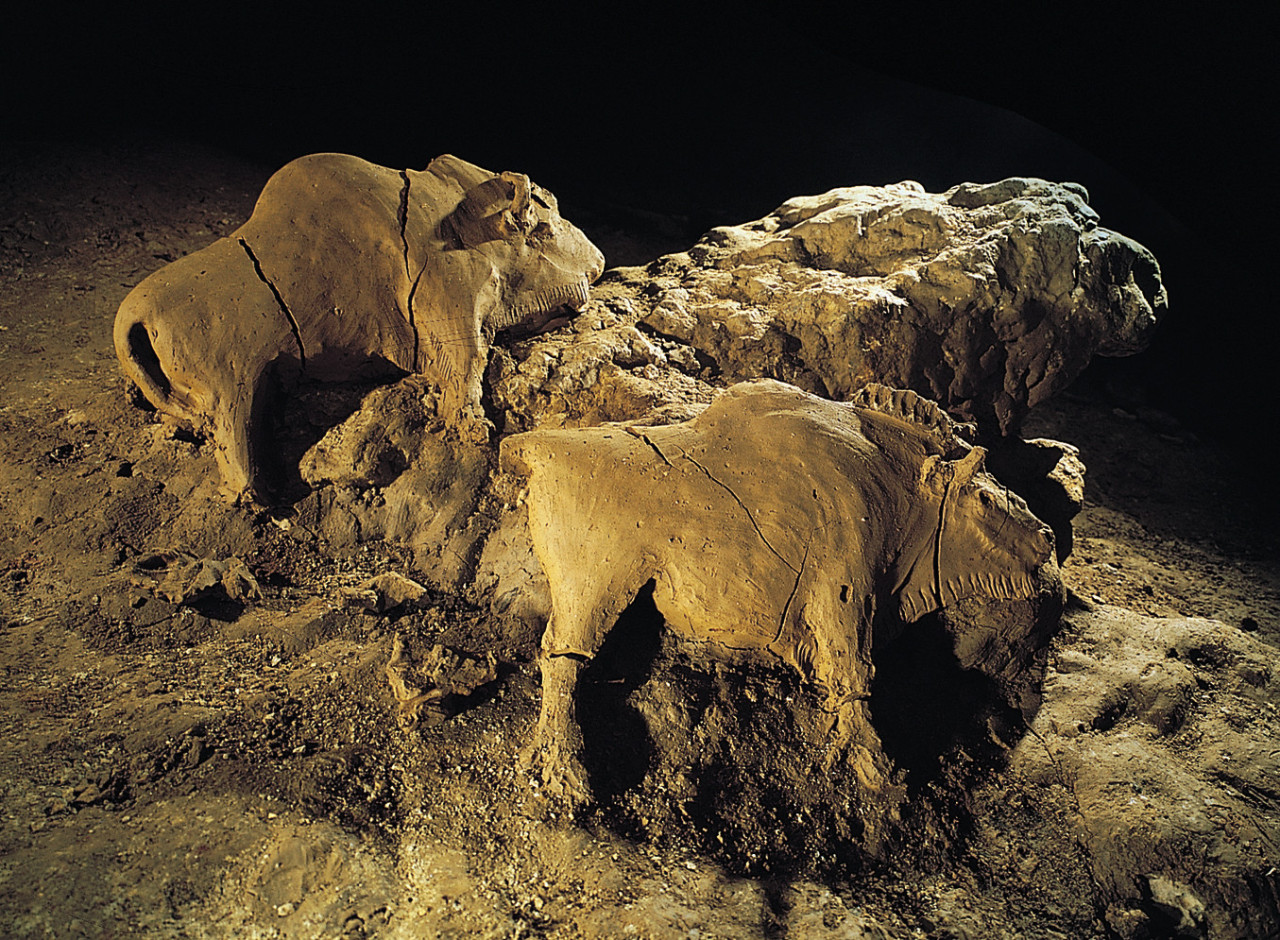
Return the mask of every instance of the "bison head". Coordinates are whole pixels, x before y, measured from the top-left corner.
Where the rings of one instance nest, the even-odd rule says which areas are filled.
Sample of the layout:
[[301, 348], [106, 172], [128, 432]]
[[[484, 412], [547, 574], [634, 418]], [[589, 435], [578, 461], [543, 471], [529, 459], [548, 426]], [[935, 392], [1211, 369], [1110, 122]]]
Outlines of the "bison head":
[[947, 461], [935, 456], [922, 467], [922, 487], [938, 498], [938, 533], [934, 546], [931, 592], [941, 607], [971, 596], [1005, 599], [1033, 598], [1039, 592], [1038, 575], [1046, 564], [1056, 569], [1052, 530], [1031, 513], [1023, 499], [983, 471], [984, 448], [975, 446], [961, 461]]
[[891, 571], [891, 590], [903, 622], [910, 622], [966, 598], [978, 596], [993, 600], [1018, 600], [1060, 590], [1052, 530], [1031, 512], [1024, 500], [984, 471], [986, 450], [966, 442], [973, 428], [957, 423], [937, 405], [911, 391], [870, 384], [857, 393], [851, 403], [861, 416], [863, 430], [887, 454], [897, 454], [915, 467], [916, 485], [909, 512], [899, 521], [901, 551]]
[[471, 185], [456, 208], [441, 221], [439, 233], [447, 254], [462, 252], [466, 257], [442, 258], [447, 265], [471, 267], [473, 276], [487, 281], [482, 295], [489, 305], [482, 319], [489, 337], [501, 331], [520, 336], [541, 332], [563, 323], [586, 303], [589, 285], [604, 271], [604, 257], [580, 230], [560, 217], [555, 197], [523, 174], [503, 171]]

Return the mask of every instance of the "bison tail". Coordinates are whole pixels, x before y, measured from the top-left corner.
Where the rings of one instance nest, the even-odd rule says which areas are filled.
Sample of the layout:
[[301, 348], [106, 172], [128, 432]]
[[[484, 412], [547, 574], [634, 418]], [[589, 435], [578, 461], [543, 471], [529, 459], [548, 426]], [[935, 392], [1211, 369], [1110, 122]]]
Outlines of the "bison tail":
[[144, 396], [159, 410], [170, 413], [181, 413], [186, 410], [176, 407], [172, 384], [164, 369], [152, 343], [151, 333], [147, 326], [148, 312], [145, 304], [140, 304], [131, 296], [126, 298], [116, 317], [114, 335], [116, 352], [126, 376], [138, 386]]

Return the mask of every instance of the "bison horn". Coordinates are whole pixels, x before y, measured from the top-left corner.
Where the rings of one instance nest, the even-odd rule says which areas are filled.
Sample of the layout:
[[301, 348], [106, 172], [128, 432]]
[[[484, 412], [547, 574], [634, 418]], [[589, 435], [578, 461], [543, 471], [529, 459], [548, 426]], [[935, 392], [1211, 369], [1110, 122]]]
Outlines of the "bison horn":
[[987, 451], [984, 447], [974, 446], [967, 455], [954, 463], [954, 474], [953, 481], [955, 485], [960, 486], [966, 485], [973, 480], [976, 475], [983, 470]]

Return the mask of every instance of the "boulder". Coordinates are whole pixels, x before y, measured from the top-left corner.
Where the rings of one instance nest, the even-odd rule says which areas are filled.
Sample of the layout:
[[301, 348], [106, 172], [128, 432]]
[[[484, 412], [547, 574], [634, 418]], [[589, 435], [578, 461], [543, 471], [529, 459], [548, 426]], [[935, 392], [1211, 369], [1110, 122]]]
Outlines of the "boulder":
[[792, 198], [758, 221], [713, 229], [686, 253], [667, 256], [629, 276], [654, 296], [641, 321], [659, 335], [690, 345], [710, 374], [734, 380], [765, 376], [782, 379], [831, 398], [846, 399], [869, 381], [918, 391], [955, 413], [978, 422], [984, 433], [1003, 436], [1016, 432], [1028, 409], [1069, 385], [1095, 355], [1124, 356], [1143, 350], [1168, 303], [1156, 259], [1141, 245], [1100, 225], [1082, 186], [1027, 178], [1013, 178], [986, 185], [965, 183], [936, 195], [915, 183], [837, 188], [821, 195]]

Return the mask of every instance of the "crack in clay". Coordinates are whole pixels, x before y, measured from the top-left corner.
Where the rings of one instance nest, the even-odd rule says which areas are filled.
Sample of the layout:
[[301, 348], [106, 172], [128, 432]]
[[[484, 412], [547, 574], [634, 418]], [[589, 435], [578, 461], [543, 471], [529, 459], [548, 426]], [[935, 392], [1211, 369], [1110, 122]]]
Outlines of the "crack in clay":
[[299, 326], [293, 314], [279, 291], [271, 280], [265, 274], [259, 260], [245, 239], [242, 237], [237, 239], [251, 261], [256, 274], [263, 284], [268, 287], [288, 321], [296, 343], [298, 347], [301, 368], [304, 372], [306, 368], [306, 356]]
[[409, 263], [409, 248], [406, 232], [407, 228], [409, 193], [411, 183], [406, 170], [400, 170], [399, 174], [403, 183], [401, 188], [397, 213], [397, 218], [402, 246], [406, 277], [412, 279]]
[[773, 547], [763, 533], [751, 512], [732, 489], [714, 476], [700, 463], [681, 448], [681, 455], [696, 466], [714, 483], [726, 491], [743, 510], [758, 535], [769, 550], [790, 569], [799, 575], [800, 571]]
[[[933, 588], [937, 602], [941, 603], [945, 602], [942, 594], [943, 584], [941, 572], [942, 537], [946, 519], [946, 514], [953, 481], [948, 479], [938, 511], [938, 522], [934, 537], [933, 580]], [[927, 607], [927, 599], [925, 601]]]
[[405, 313], [414, 338], [412, 363], [415, 370], [419, 369], [419, 336], [415, 321], [415, 314], [413, 302], [424, 268], [419, 271], [416, 277], [411, 274], [409, 256], [410, 251], [407, 236], [409, 201], [411, 182], [407, 170], [401, 170], [400, 175], [403, 181], [398, 212], [398, 219], [403, 252], [406, 277], [412, 282], [407, 299]]
[[674, 467], [674, 466], [657, 445], [646, 435], [636, 429], [631, 427], [627, 427], [626, 431], [633, 436], [638, 438], [648, 445], [667, 466]]
[[[414, 299], [423, 274], [426, 269], [424, 265], [413, 282], [407, 300], [407, 313], [414, 338], [413, 364], [415, 369], [421, 369], [420, 348], [420, 335], [415, 322]], [[440, 344], [438, 338], [432, 336], [438, 348]]]
[[797, 594], [810, 551], [812, 540], [812, 534], [805, 544], [805, 549], [800, 568], [796, 573], [795, 581], [781, 613], [778, 629], [773, 641], [769, 645], [771, 651], [778, 655], [772, 648], [773, 644], [779, 641], [785, 629], [789, 610]]

